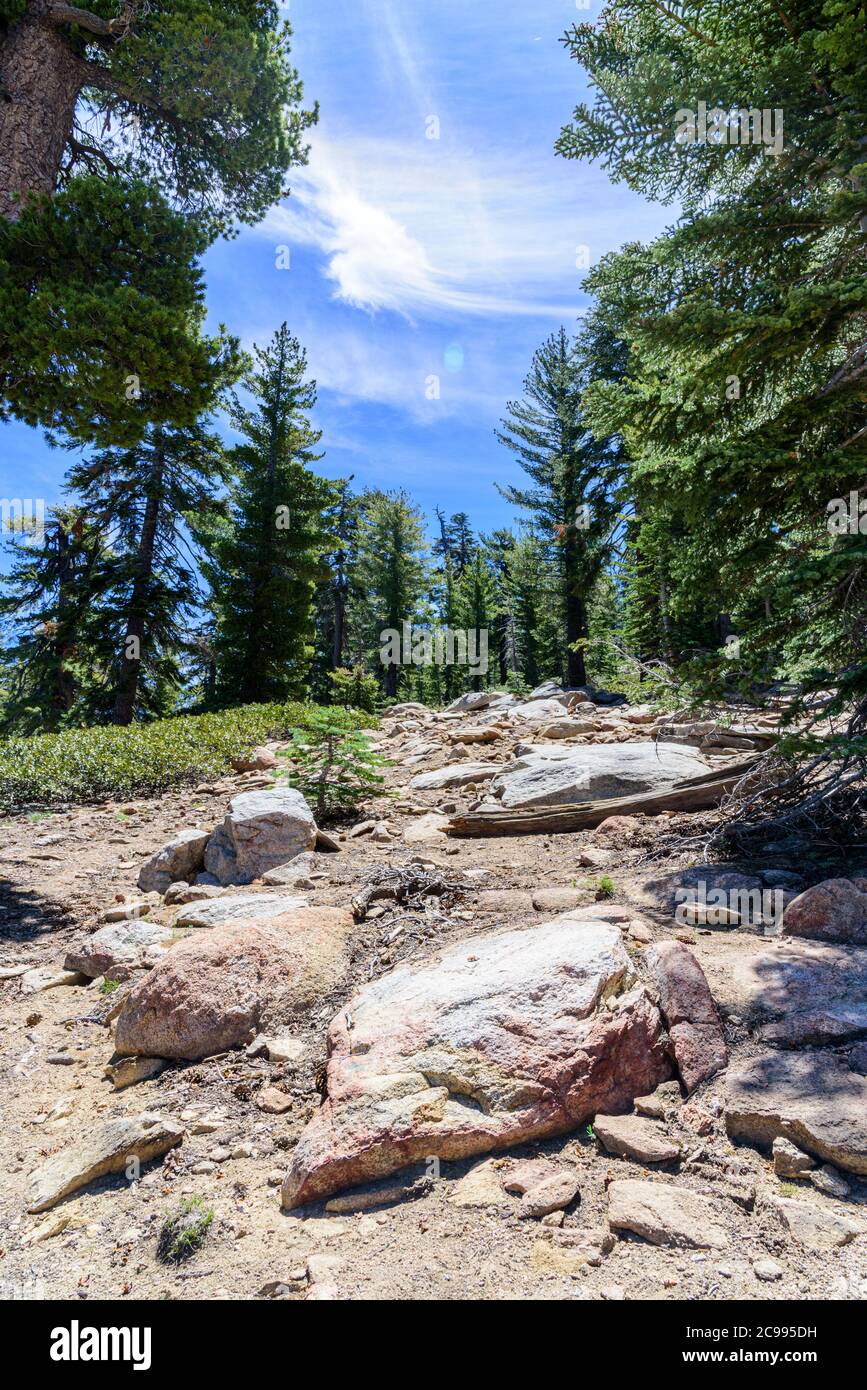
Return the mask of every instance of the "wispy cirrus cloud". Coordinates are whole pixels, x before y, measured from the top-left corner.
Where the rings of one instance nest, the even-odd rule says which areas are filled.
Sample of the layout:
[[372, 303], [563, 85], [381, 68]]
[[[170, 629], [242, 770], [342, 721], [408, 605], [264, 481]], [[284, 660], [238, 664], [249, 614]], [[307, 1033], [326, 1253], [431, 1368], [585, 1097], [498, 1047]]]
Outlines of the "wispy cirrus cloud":
[[391, 310], [408, 316], [527, 315], [560, 320], [574, 318], [581, 306], [579, 248], [586, 245], [593, 260], [623, 237], [612, 209], [594, 210], [576, 195], [566, 198], [562, 179], [521, 167], [514, 157], [489, 154], [482, 160], [462, 150], [440, 148], [421, 133], [417, 141], [350, 137], [337, 141], [314, 135], [309, 166], [295, 176], [292, 198], [271, 212], [261, 230], [272, 239], [319, 248], [324, 258], [323, 271], [337, 299], [365, 311]]

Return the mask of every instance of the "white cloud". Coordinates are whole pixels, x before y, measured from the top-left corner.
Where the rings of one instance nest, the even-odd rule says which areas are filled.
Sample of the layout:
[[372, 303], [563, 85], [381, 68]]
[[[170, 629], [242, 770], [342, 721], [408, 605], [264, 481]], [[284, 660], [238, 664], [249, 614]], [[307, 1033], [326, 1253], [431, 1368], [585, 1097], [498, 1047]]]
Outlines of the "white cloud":
[[568, 181], [558, 174], [545, 178], [522, 169], [518, 160], [492, 155], [483, 161], [425, 139], [422, 130], [415, 142], [356, 137], [333, 142], [318, 134], [313, 137], [310, 165], [295, 175], [292, 198], [269, 214], [261, 230], [275, 240], [317, 246], [326, 257], [325, 273], [338, 300], [370, 312], [386, 308], [406, 315], [519, 314], [570, 320], [580, 311], [580, 274], [576, 266], [576, 246], [589, 244], [593, 259], [621, 238], [620, 229], [604, 228], [605, 217], [582, 210], [578, 187], [569, 198]]

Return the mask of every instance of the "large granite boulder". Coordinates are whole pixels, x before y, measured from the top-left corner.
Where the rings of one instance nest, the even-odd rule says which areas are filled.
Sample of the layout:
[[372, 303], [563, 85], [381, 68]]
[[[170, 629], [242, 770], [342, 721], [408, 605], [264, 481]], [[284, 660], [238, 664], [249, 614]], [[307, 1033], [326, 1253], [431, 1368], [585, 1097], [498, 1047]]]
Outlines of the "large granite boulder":
[[633, 743], [571, 747], [534, 747], [505, 768], [491, 785], [505, 807], [514, 808], [553, 805], [624, 796], [665, 789], [682, 780], [706, 774], [709, 766], [693, 748], [674, 744], [659, 746], [651, 741]]
[[388, 1174], [421, 1158], [458, 1159], [573, 1130], [599, 1112], [620, 1113], [670, 1075], [660, 1014], [636, 979], [617, 926], [572, 918], [568, 914], [544, 924], [460, 942], [423, 964], [402, 966], [362, 988], [337, 1015], [330, 1026], [326, 1102], [301, 1135], [283, 1186], [283, 1206], [291, 1208]]
[[129, 1171], [130, 1164], [141, 1165], [161, 1156], [183, 1141], [184, 1126], [161, 1116], [146, 1113], [135, 1117], [119, 1117], [89, 1127], [67, 1147], [49, 1157], [30, 1177], [27, 1193], [27, 1211], [33, 1213], [45, 1211], [73, 1192], [106, 1175]]
[[782, 1136], [812, 1156], [857, 1174], [867, 1174], [867, 1078], [849, 1069], [830, 1052], [812, 1051], [803, 1053], [773, 1051], [749, 1058], [736, 1067], [730, 1067], [727, 1075], [726, 1126], [730, 1136], [770, 1148], [777, 1137]]
[[174, 921], [175, 928], [210, 928], [232, 922], [244, 923], [253, 920], [260, 921], [280, 916], [308, 904], [308, 897], [282, 894], [255, 893], [223, 896], [215, 899], [191, 903], [182, 907]]
[[284, 1031], [299, 1011], [315, 1005], [335, 987], [347, 966], [346, 946], [353, 919], [347, 910], [336, 908], [300, 908], [270, 920], [228, 924], [197, 934], [178, 944], [127, 996], [117, 1021], [115, 1042], [118, 1054], [194, 1060], [249, 1043], [257, 1033]]
[[768, 949], [748, 955], [736, 954], [729, 967], [737, 1005], [761, 1040], [777, 1046], [835, 1045], [867, 1037], [867, 949], [858, 949], [816, 941], [783, 938]]
[[501, 769], [501, 764], [469, 761], [464, 761], [414, 776], [409, 785], [413, 790], [437, 790], [460, 786], [487, 780], [496, 775]]
[[182, 831], [153, 856], [140, 870], [138, 878], [138, 888], [144, 892], [155, 891], [164, 894], [172, 883], [192, 879], [202, 868], [206, 844], [209, 839], [209, 832], [201, 829], [190, 828]]
[[282, 785], [274, 789], [251, 791], [233, 798], [223, 824], [211, 835], [204, 853], [204, 868], [223, 885], [244, 885], [260, 878], [266, 872], [315, 847], [317, 831], [313, 813], [299, 790]]

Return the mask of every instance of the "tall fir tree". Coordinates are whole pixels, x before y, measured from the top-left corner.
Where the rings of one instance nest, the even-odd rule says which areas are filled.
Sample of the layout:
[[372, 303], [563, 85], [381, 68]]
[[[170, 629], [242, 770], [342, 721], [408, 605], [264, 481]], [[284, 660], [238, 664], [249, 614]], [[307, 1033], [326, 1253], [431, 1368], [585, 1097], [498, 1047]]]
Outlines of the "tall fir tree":
[[310, 466], [323, 457], [316, 449], [321, 437], [308, 417], [316, 402], [316, 383], [307, 379], [307, 354], [284, 322], [268, 346], [254, 348], [255, 363], [244, 382], [253, 402], [247, 406], [236, 394], [230, 412], [232, 424], [247, 440], [229, 451], [227, 460], [236, 480], [231, 493], [228, 522], [210, 537], [207, 570], [215, 611], [216, 699], [221, 706], [295, 698], [304, 693], [314, 652], [313, 598], [317, 582], [327, 577], [323, 557], [328, 543], [323, 514], [333, 500], [332, 486], [312, 472]]
[[362, 597], [363, 618], [369, 653], [376, 664], [386, 698], [397, 696], [402, 674], [401, 665], [392, 659], [385, 663], [380, 661], [384, 633], [389, 630], [403, 636], [403, 625], [415, 623], [428, 580], [425, 543], [422, 517], [403, 490], [395, 492], [372, 491], [364, 495], [364, 512], [359, 545], [358, 582]]
[[553, 558], [560, 576], [559, 602], [564, 628], [563, 674], [570, 686], [584, 685], [587, 679], [582, 644], [588, 636], [588, 607], [590, 592], [609, 555], [620, 502], [624, 466], [620, 439], [593, 436], [582, 408], [582, 395], [596, 362], [598, 333], [575, 343], [562, 327], [536, 351], [526, 383], [524, 400], [508, 402], [508, 414], [496, 436], [517, 458], [534, 485], [528, 488], [509, 486], [499, 489], [506, 499], [531, 514], [539, 531], [550, 539], [545, 549]]
[[[497, 602], [494, 578], [482, 552], [478, 550], [464, 568], [456, 585], [455, 600], [456, 625], [466, 636], [468, 648], [477, 658], [476, 666], [467, 665], [463, 675], [470, 688], [477, 691], [487, 687], [496, 678], [491, 669], [491, 638], [497, 616]], [[478, 660], [484, 651], [484, 663]]]
[[1, 717], [4, 731], [25, 734], [49, 732], [83, 719], [96, 689], [107, 684], [105, 669], [100, 666], [96, 638], [100, 631], [100, 580], [106, 561], [102, 528], [89, 525], [77, 509], [57, 507], [46, 517], [40, 533], [32, 528], [9, 540], [10, 570], [3, 578], [0, 613], [5, 631], [3, 663], [8, 674]]
[[92, 716], [124, 725], [146, 715], [166, 713], [181, 683], [180, 658], [201, 597], [191, 531], [204, 526], [208, 515], [218, 507], [218, 491], [226, 476], [222, 444], [203, 422], [187, 427], [159, 424], [150, 428], [141, 443], [132, 448], [102, 449], [71, 468], [68, 478], [88, 525], [99, 528], [109, 544], [94, 578], [101, 613], [98, 653], [100, 665], [109, 673], [107, 686], [92, 694]]

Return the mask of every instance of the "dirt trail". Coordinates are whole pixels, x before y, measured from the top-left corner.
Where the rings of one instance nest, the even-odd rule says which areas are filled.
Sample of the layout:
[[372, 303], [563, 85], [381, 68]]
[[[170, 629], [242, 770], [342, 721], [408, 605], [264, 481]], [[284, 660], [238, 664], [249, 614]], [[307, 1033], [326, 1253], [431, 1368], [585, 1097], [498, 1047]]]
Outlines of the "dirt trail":
[[[519, 1197], [503, 1193], [492, 1205], [461, 1205], [461, 1180], [480, 1160], [444, 1164], [419, 1197], [363, 1212], [329, 1215], [323, 1206], [282, 1214], [278, 1189], [292, 1146], [321, 1101], [325, 1026], [354, 988], [404, 960], [420, 960], [445, 941], [557, 915], [534, 907], [528, 897], [546, 888], [575, 888], [577, 902], [594, 903], [602, 872], [614, 879], [614, 902], [632, 907], [654, 941], [684, 932], [673, 919], [673, 894], [690, 866], [686, 858], [634, 863], [672, 823], [663, 817], [636, 823], [613, 836], [601, 831], [546, 837], [405, 842], [425, 811], [472, 805], [475, 792], [408, 790], [413, 775], [446, 764], [451, 744], [449, 721], [418, 726], [410, 717], [403, 732], [379, 739], [394, 761], [388, 773], [390, 796], [368, 804], [356, 819], [386, 820], [392, 838], [379, 842], [339, 825], [341, 852], [316, 855], [319, 877], [306, 895], [312, 904], [347, 905], [372, 866], [422, 859], [473, 886], [451, 906], [421, 909], [378, 904], [352, 933], [350, 979], [300, 1023], [301, 1059], [277, 1065], [239, 1052], [201, 1063], [171, 1065], [154, 1079], [115, 1092], [102, 1072], [113, 1050], [109, 1032], [98, 1020], [100, 986], [64, 986], [23, 994], [20, 976], [0, 980], [0, 1118], [7, 1157], [0, 1187], [0, 1294], [12, 1298], [251, 1298], [281, 1282], [285, 1298], [304, 1298], [314, 1284], [350, 1299], [593, 1299], [862, 1298], [867, 1296], [867, 1234], [834, 1251], [805, 1249], [785, 1232], [773, 1203], [781, 1194], [867, 1221], [867, 1183], [847, 1174], [848, 1195], [843, 1200], [775, 1177], [767, 1154], [728, 1141], [720, 1109], [725, 1077], [712, 1077], [687, 1103], [669, 1107], [664, 1130], [683, 1146], [683, 1158], [662, 1168], [684, 1187], [708, 1196], [730, 1243], [721, 1250], [675, 1249], [608, 1234], [606, 1188], [611, 1179], [652, 1176], [641, 1164], [607, 1154], [589, 1130], [498, 1156], [493, 1172], [541, 1154], [578, 1178], [580, 1198], [557, 1227], [521, 1217]], [[264, 780], [251, 774], [156, 799], [2, 820], [0, 859], [0, 968], [60, 966], [70, 942], [92, 929], [110, 904], [134, 895], [142, 862], [183, 827], [217, 825], [234, 793]], [[148, 1110], [180, 1118], [188, 1129], [182, 1144], [132, 1182], [122, 1175], [99, 1180], [42, 1215], [26, 1214], [25, 1182], [35, 1167], [97, 1121]], [[732, 1060], [756, 1048], [738, 993], [736, 963], [769, 946], [759, 927], [721, 927], [687, 931], [722, 1013]], [[182, 1267], [165, 1266], [156, 1259], [157, 1234], [166, 1209], [197, 1194], [215, 1211], [213, 1224], [200, 1251]], [[276, 1081], [292, 1095], [292, 1107], [283, 1115], [265, 1114], [255, 1104], [261, 1086]], [[503, 738], [496, 751], [470, 748], [470, 756], [504, 761], [517, 741]], [[627, 942], [640, 974], [644, 941]], [[724, 866], [751, 881], [757, 865]], [[592, 849], [603, 868], [581, 865], [581, 856]], [[398, 1180], [425, 1176], [417, 1166]], [[765, 1260], [779, 1272], [762, 1279]]]

